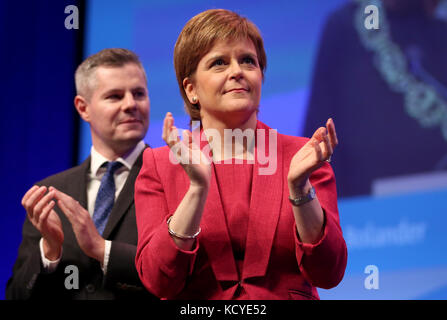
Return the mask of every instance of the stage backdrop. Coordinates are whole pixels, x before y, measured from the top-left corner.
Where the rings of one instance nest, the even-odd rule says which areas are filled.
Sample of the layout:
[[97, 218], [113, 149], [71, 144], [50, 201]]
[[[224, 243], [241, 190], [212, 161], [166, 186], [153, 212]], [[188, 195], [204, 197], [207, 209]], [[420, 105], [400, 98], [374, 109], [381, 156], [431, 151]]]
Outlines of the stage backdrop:
[[[379, 98], [388, 99], [375, 89], [388, 90], [386, 80], [381, 79], [374, 55], [361, 46], [354, 14], [368, 5], [367, 1], [357, 6], [354, 1], [340, 0], [305, 1], [221, 1], [177, 0], [155, 1], [133, 0], [126, 1], [92, 0], [87, 2], [85, 33], [85, 57], [104, 48], [123, 47], [136, 51], [146, 68], [151, 106], [150, 128], [145, 140], [153, 147], [162, 146], [161, 131], [163, 117], [167, 111], [172, 112], [179, 127], [186, 128], [188, 121], [179, 92], [173, 67], [173, 48], [181, 28], [192, 16], [206, 9], [221, 8], [233, 10], [251, 19], [260, 29], [264, 40], [268, 63], [262, 95], [259, 118], [281, 133], [292, 135], [304, 135], [313, 99], [312, 92], [318, 93], [321, 76], [332, 81], [323, 88], [342, 88], [347, 102], [344, 112], [336, 111], [332, 114], [339, 134], [340, 152], [334, 154], [334, 163], [347, 163], [358, 154], [366, 154], [372, 163], [368, 169], [384, 167], [391, 161], [424, 163], [424, 156], [446, 154], [446, 145], [433, 144], [433, 140], [415, 139], [409, 141], [398, 134], [413, 127], [423, 130], [418, 121], [403, 111], [402, 119], [391, 122], [389, 114], [368, 105], [369, 101]], [[339, 199], [340, 222], [348, 245], [348, 266], [342, 283], [333, 290], [318, 290], [322, 299], [447, 299], [447, 255], [444, 248], [447, 236], [443, 230], [447, 220], [447, 175], [440, 159], [440, 166], [431, 171], [390, 173], [367, 180], [370, 191], [357, 193], [351, 192]], [[21, 176], [24, 186], [15, 197], [11, 197], [15, 210], [7, 211], [5, 223], [14, 234], [13, 239], [19, 239], [24, 212], [17, 209], [25, 186], [37, 180], [36, 172]], [[353, 163], [349, 170], [336, 168], [336, 179], [347, 182], [337, 186], [344, 192], [357, 181], [366, 181], [371, 170], [354, 170], [362, 167], [363, 163]], [[372, 134], [365, 140], [362, 149], [349, 142], [361, 132], [344, 131], [351, 123], [356, 123], [368, 133], [393, 129], [397, 134], [388, 137], [392, 143], [384, 144]], [[447, 81], [436, 74], [446, 74], [446, 60], [437, 61], [428, 55], [422, 58], [422, 67], [427, 60], [436, 61], [436, 70], [422, 69], [441, 96]], [[80, 126], [78, 157], [77, 162], [84, 160], [89, 152], [91, 144], [87, 125]], [[390, 145], [407, 147], [414, 151], [411, 157], [388, 160], [386, 156]], [[7, 266], [10, 271], [18, 245], [17, 241], [7, 246]], [[438, 18], [429, 33], [439, 35], [436, 30], [447, 30], [441, 9]], [[447, 45], [447, 37], [440, 35], [432, 42], [441, 47], [426, 52], [443, 52]], [[68, 166], [65, 157], [46, 171], [56, 172]], [[349, 90], [351, 85], [366, 83], [365, 95], [358, 97], [358, 89]], [[393, 97], [398, 103], [395, 108], [405, 109], [405, 98], [392, 92]], [[325, 58], [334, 56], [344, 59], [344, 65], [336, 62], [325, 65]], [[339, 90], [335, 90], [334, 97], [322, 94], [340, 107]], [[398, 21], [414, 27], [420, 20], [411, 17], [403, 21]], [[444, 141], [439, 127], [425, 128]], [[418, 152], [418, 145], [431, 146], [433, 151]], [[47, 137], [36, 129], [32, 139], [42, 139]], [[321, 111], [319, 125], [324, 125], [328, 115]], [[371, 114], [370, 121], [362, 122], [358, 116]], [[47, 54], [59, 57], [62, 51], [52, 50]], [[72, 75], [65, 73], [60, 78], [72, 80]], [[2, 269], [2, 278], [7, 280], [8, 272]], [[370, 88], [367, 79], [377, 79]], [[60, 145], [73, 143], [68, 137]], [[401, 28], [397, 35], [404, 35], [406, 28]], [[425, 30], [420, 30], [419, 37], [423, 39]], [[43, 76], [46, 72], [42, 71], [35, 78]], [[29, 151], [26, 159], [34, 158]], [[34, 91], [39, 84], [31, 84]], [[359, 109], [351, 109], [354, 102]], [[364, 64], [368, 72], [360, 68]], [[47, 108], [44, 100], [41, 108]], [[342, 65], [342, 70], [334, 71]]]

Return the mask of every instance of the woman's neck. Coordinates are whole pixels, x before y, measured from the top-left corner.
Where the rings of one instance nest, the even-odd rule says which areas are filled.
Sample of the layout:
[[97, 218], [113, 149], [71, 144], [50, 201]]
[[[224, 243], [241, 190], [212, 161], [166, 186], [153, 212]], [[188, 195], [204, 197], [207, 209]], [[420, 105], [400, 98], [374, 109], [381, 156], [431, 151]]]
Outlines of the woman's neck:
[[204, 132], [207, 138], [213, 153], [213, 161], [222, 161], [230, 159], [239, 159], [254, 160], [254, 146], [257, 122], [257, 115], [255, 111], [246, 119], [233, 119], [230, 121], [224, 121], [221, 119], [214, 119], [210, 121], [207, 119], [202, 119], [202, 124]]

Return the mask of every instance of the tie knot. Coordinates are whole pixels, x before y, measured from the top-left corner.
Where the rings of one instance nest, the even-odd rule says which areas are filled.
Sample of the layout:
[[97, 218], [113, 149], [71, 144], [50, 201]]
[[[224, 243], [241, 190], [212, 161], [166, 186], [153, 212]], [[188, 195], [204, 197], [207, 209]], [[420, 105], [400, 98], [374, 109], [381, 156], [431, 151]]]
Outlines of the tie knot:
[[107, 173], [112, 174], [123, 165], [121, 162], [115, 161], [111, 161], [113, 162], [106, 162], [105, 164], [107, 168]]

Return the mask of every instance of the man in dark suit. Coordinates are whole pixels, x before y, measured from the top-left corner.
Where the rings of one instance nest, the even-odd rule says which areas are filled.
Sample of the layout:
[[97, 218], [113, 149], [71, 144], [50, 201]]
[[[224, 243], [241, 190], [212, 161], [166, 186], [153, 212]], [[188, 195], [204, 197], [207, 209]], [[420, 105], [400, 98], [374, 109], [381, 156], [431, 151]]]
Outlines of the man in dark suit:
[[137, 240], [137, 233], [134, 202], [134, 184], [142, 163], [142, 154], [146, 146], [143, 140], [148, 128], [150, 106], [145, 71], [138, 58], [133, 52], [125, 49], [105, 49], [85, 60], [78, 68], [75, 75], [77, 95], [74, 100], [75, 106], [82, 119], [89, 123], [92, 137], [91, 155], [80, 165], [44, 179], [27, 191], [22, 200], [27, 216], [23, 228], [23, 238], [13, 270], [13, 274], [7, 284], [6, 299], [118, 299], [153, 298], [141, 284], [134, 263]]

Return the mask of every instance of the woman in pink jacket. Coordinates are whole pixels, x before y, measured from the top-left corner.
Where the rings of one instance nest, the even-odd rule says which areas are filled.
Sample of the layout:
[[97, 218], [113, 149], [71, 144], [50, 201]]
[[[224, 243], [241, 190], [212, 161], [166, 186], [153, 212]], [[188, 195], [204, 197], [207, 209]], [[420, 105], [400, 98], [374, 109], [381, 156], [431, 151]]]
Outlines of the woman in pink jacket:
[[347, 251], [339, 222], [335, 178], [329, 162], [334, 149], [338, 142], [333, 121], [329, 119], [324, 127], [318, 128], [310, 139], [279, 134], [257, 119], [266, 62], [263, 41], [256, 26], [248, 20], [231, 11], [216, 9], [203, 12], [192, 18], [184, 27], [175, 46], [174, 61], [179, 87], [192, 121], [198, 121], [199, 125], [193, 132], [185, 130], [181, 141], [173, 117], [168, 111], [164, 121], [163, 138], [168, 146], [144, 151], [144, 164], [135, 184], [135, 200], [138, 230], [138, 243], [136, 266], [143, 283], [149, 291], [163, 299], [319, 299], [316, 287], [329, 288], [336, 286], [342, 279], [346, 267]]

